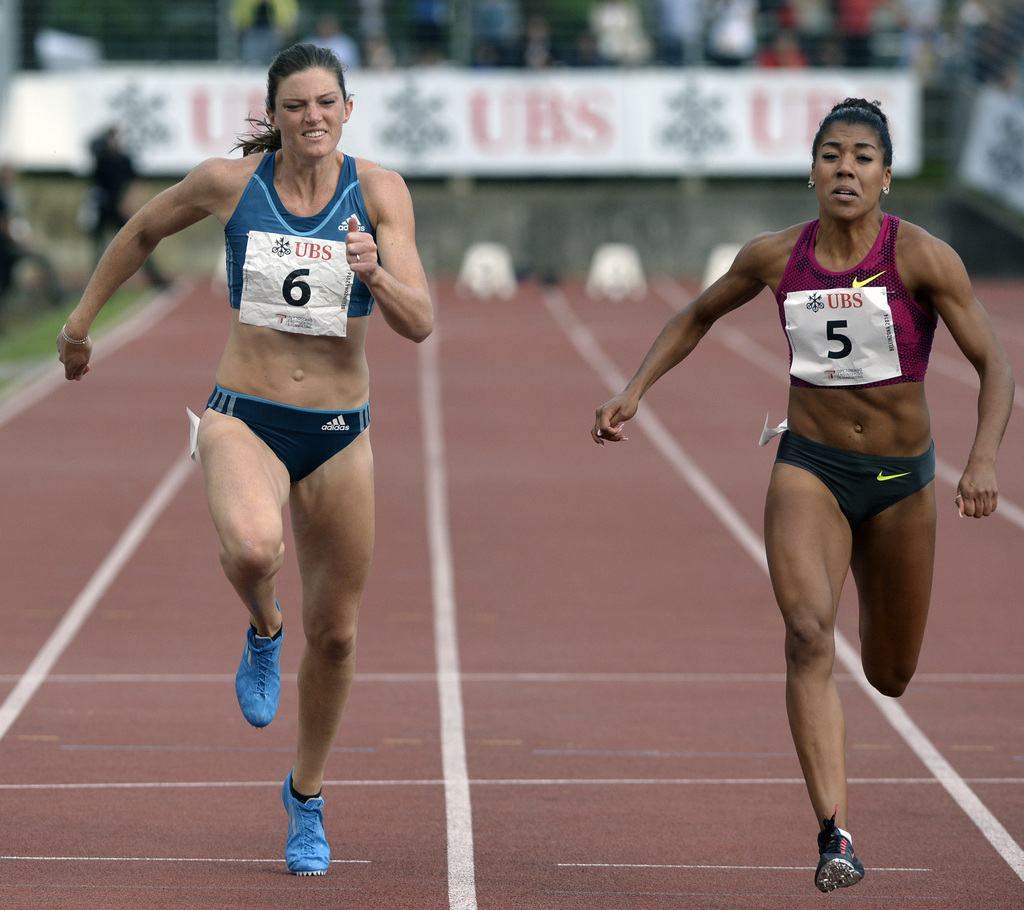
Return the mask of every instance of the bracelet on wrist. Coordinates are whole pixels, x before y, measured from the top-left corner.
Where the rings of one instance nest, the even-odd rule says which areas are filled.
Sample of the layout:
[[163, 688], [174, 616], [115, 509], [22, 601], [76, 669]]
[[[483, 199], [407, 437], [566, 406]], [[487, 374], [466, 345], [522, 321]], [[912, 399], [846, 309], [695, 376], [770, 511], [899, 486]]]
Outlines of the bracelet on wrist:
[[90, 338], [88, 334], [82, 339], [75, 339], [70, 337], [66, 332], [66, 323], [62, 328], [60, 333], [65, 342], [72, 345], [83, 345], [90, 341]]

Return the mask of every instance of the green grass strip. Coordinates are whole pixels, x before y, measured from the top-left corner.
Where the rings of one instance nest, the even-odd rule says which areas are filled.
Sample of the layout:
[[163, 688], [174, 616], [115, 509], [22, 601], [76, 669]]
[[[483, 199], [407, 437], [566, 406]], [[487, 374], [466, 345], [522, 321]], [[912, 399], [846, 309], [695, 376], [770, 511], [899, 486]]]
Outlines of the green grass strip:
[[[9, 387], [18, 383], [22, 376], [50, 358], [57, 364], [56, 339], [76, 301], [70, 300], [67, 306], [42, 311], [35, 315], [13, 321], [0, 336], [0, 396]], [[90, 336], [95, 339], [108, 329], [119, 322], [140, 303], [153, 295], [151, 290], [130, 288], [118, 291], [103, 308], [90, 329]]]

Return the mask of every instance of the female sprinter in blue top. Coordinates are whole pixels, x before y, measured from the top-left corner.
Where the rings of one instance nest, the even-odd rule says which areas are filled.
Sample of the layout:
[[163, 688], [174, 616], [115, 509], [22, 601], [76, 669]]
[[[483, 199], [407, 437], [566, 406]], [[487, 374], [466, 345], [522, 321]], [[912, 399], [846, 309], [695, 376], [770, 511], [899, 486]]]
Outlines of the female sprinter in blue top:
[[369, 378], [364, 346], [370, 312], [375, 304], [392, 330], [419, 343], [433, 328], [432, 303], [416, 246], [412, 202], [402, 177], [367, 160], [349, 157], [336, 148], [353, 108], [338, 59], [331, 51], [303, 43], [280, 52], [269, 69], [265, 121], [241, 145], [243, 157], [206, 160], [139, 210], [111, 242], [57, 340], [67, 379], [80, 381], [88, 371], [92, 345], [87, 332], [100, 309], [163, 239], [211, 215], [225, 226], [231, 317], [229, 335], [208, 405], [193, 432], [225, 573], [247, 609], [250, 623], [235, 685], [241, 709], [254, 727], [269, 724], [278, 706], [282, 617], [274, 585], [284, 557], [282, 509], [289, 505], [302, 588], [301, 612], [305, 646], [298, 672], [299, 709], [297, 754], [281, 793], [289, 820], [285, 862], [298, 875], [324, 874], [330, 862], [320, 795], [326, 762], [338, 730], [353, 676], [357, 616], [371, 559], [374, 531], [372, 460], [369, 435]]

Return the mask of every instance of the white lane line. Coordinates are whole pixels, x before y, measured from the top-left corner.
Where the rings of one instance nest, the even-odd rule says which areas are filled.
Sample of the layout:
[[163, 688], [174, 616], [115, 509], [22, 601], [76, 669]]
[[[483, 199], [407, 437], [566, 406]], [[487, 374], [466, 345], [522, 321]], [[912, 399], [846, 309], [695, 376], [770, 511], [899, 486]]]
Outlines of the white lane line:
[[[560, 868], [598, 868], [621, 869], [639, 869], [652, 870], [657, 869], [690, 870], [742, 871], [798, 871], [803, 872], [811, 866], [760, 865], [693, 864], [590, 863], [577, 863], [561, 862], [551, 864]], [[871, 866], [871, 872], [912, 872], [923, 873], [932, 872], [932, 869], [915, 867], [879, 867]]]
[[[475, 779], [468, 781], [472, 786], [501, 787], [595, 787], [602, 788], [626, 786], [631, 787], [754, 787], [779, 786], [805, 788], [803, 778], [661, 778], [645, 777], [640, 778], [559, 778]], [[186, 790], [207, 791], [213, 789], [280, 789], [279, 781], [210, 781], [95, 782], [0, 784], [0, 792], [33, 791], [111, 791]], [[446, 786], [446, 780], [439, 779], [401, 780], [353, 780], [324, 780], [324, 788], [429, 788]], [[849, 778], [850, 786], [935, 786], [941, 783], [934, 777], [920, 778]], [[970, 778], [967, 782], [979, 785], [1024, 785], [1024, 778]]]
[[[460, 673], [461, 683], [554, 683], [663, 684], [667, 683], [719, 685], [723, 683], [764, 684], [785, 683], [785, 673], [606, 673], [509, 672], [505, 673]], [[78, 685], [95, 684], [222, 684], [233, 681], [234, 676], [229, 674], [50, 674], [47, 682]], [[914, 682], [951, 685], [974, 684], [1024, 684], [1024, 673], [916, 673]], [[410, 673], [356, 673], [354, 683], [408, 684], [436, 684], [438, 677], [435, 672]], [[0, 684], [17, 682], [20, 676], [13, 674], [0, 674]], [[838, 682], [850, 681], [852, 676], [840, 672], [833, 675]], [[282, 682], [296, 681], [296, 674], [282, 674]]]
[[427, 520], [431, 569], [437, 678], [440, 708], [442, 763], [445, 786], [449, 899], [450, 910], [477, 910], [472, 819], [459, 665], [453, 561], [449, 527], [438, 335], [436, 330], [420, 347], [421, 415], [426, 463]]
[[1, 741], [91, 614], [94, 608], [135, 552], [159, 517], [188, 477], [192, 464], [187, 452], [175, 462], [136, 515], [108, 555], [72, 604], [56, 628], [0, 707], [0, 739]]
[[[868, 683], [855, 650], [840, 630], [835, 629], [836, 657], [907, 744], [1019, 877], [1024, 881], [1024, 851], [995, 816], [980, 800], [896, 701], [883, 696]], [[683, 478], [733, 534], [759, 567], [767, 571], [766, 553], [762, 542], [746, 524], [742, 517], [701, 471], [688, 468], [693, 463], [647, 407], [634, 418], [634, 422], [643, 428], [668, 461], [675, 466]], [[561, 291], [547, 288], [544, 297], [545, 303], [554, 320], [561, 326], [582, 357], [605, 382], [613, 394], [618, 393], [627, 380], [603, 352], [590, 331], [578, 320]]]
[[[18, 855], [0, 855], [0, 861], [53, 862], [104, 862], [162, 863], [227, 864], [263, 864], [282, 865], [281, 858], [269, 859], [218, 858], [210, 857], [130, 857], [94, 856], [40, 856]], [[371, 860], [359, 859], [332, 859], [330, 864], [370, 864]]]
[[[664, 457], [670, 462], [715, 515], [719, 518], [754, 561], [767, 570], [766, 556], [759, 537], [753, 533], [729, 502], [708, 477], [675, 441], [648, 406], [634, 418], [634, 422], [643, 428], [652, 438]], [[561, 291], [553, 287], [544, 290], [543, 299], [550, 313], [583, 358], [616, 394], [626, 385], [627, 378], [605, 353], [589, 330], [579, 322]]]

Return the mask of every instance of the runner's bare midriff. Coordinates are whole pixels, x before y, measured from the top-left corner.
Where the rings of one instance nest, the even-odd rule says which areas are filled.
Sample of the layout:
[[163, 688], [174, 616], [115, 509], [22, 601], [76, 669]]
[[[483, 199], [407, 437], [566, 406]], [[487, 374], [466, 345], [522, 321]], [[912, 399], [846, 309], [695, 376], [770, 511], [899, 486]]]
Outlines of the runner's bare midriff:
[[917, 456], [927, 451], [931, 441], [930, 419], [925, 399], [923, 383], [902, 383], [865, 389], [791, 387], [788, 411], [788, 426], [797, 435], [845, 450], [868, 454], [900, 456]]
[[233, 315], [228, 341], [217, 371], [216, 381], [222, 388], [296, 407], [324, 410], [349, 410], [359, 408], [368, 400], [369, 378], [364, 346], [368, 317], [355, 317], [348, 320], [346, 337], [315, 336], [284, 332], [240, 323], [237, 309]]

